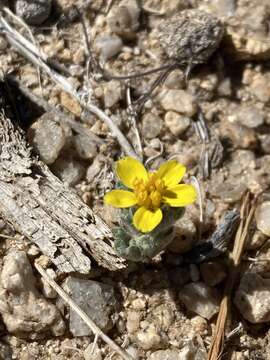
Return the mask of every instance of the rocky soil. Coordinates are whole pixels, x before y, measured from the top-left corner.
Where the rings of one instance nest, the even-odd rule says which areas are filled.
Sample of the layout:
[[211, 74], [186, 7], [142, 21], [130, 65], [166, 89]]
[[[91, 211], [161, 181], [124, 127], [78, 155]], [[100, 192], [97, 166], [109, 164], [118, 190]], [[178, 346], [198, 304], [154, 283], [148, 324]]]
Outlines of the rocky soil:
[[[195, 175], [201, 186], [203, 205], [203, 223], [199, 225], [199, 205], [188, 206], [184, 217], [176, 225], [176, 237], [167, 249], [147, 264], [131, 263], [126, 270], [114, 274], [96, 266], [83, 278], [77, 274], [65, 276], [51, 266], [48, 272], [72, 297], [102, 330], [136, 359], [165, 360], [206, 360], [228, 271], [228, 254], [199, 264], [186, 264], [184, 255], [197, 243], [199, 226], [202, 238], [206, 239], [221, 221], [227, 210], [240, 207], [243, 194], [248, 190], [260, 201], [249, 234], [240, 274], [232, 299], [233, 305], [225, 341], [224, 360], [270, 360], [270, 68], [270, 5], [268, 0], [120, 0], [68, 0], [46, 1], [15, 0], [7, 3], [12, 11], [29, 25], [36, 43], [49, 57], [64, 66], [75, 89], [83, 89], [90, 100], [107, 113], [135, 147], [134, 126], [128, 115], [127, 88], [133, 103], [145, 93], [158, 74], [154, 74], [130, 80], [99, 80], [97, 71], [91, 67], [81, 19], [75, 7], [82, 13], [92, 52], [109, 74], [120, 75], [139, 73], [168, 64], [178, 64], [145, 101], [136, 119], [146, 164], [151, 170], [167, 159], [176, 159], [188, 168], [187, 182]], [[14, 231], [0, 219], [0, 358], [25, 360], [70, 359], [120, 360], [119, 356], [99, 339], [92, 354], [94, 336], [78, 317], [41, 278], [33, 267], [33, 261], [41, 255], [39, 249]], [[64, 109], [99, 138], [97, 142], [82, 134], [75, 133], [68, 125], [55, 120], [53, 113], [46, 113], [39, 117], [27, 113], [26, 134], [33, 149], [58, 177], [69, 186], [110, 225], [116, 222], [116, 214], [103, 205], [103, 194], [114, 187], [113, 162], [123, 156], [121, 148], [107, 126], [96, 117], [86, 111], [72, 98], [12, 48], [0, 34], [0, 67], [2, 72], [11, 73], [52, 106]], [[190, 16], [193, 29], [185, 20]], [[26, 36], [30, 34], [19, 26]]]

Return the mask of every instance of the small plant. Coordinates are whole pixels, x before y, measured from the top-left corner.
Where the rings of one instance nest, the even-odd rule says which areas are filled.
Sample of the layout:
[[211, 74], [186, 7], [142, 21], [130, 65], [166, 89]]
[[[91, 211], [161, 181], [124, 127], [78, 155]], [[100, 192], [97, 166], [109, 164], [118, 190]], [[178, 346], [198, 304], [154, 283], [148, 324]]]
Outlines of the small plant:
[[169, 244], [173, 238], [173, 226], [176, 220], [180, 218], [184, 212], [184, 207], [194, 202], [196, 198], [196, 191], [192, 185], [180, 184], [181, 181], [186, 172], [186, 167], [174, 160], [168, 161], [161, 165], [157, 171], [153, 172], [148, 172], [141, 162], [131, 157], [126, 157], [116, 162], [115, 168], [116, 174], [120, 181], [118, 188], [107, 193], [104, 198], [105, 204], [113, 206], [117, 208], [121, 208], [119, 226], [113, 229], [116, 251], [124, 258], [134, 261], [145, 261], [151, 259]]

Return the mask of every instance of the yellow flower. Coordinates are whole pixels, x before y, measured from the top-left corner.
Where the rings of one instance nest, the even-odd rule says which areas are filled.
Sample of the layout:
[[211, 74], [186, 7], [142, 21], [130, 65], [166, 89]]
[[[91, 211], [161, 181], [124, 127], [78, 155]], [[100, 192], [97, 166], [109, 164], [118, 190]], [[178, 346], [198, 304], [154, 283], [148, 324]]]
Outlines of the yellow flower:
[[133, 191], [123, 190], [113, 190], [106, 194], [104, 198], [105, 203], [118, 208], [126, 208], [134, 206], [139, 206], [135, 212], [133, 218], [133, 225], [139, 230], [144, 233], [152, 231], [161, 221], [163, 216], [161, 208], [162, 204], [173, 207], [183, 207], [194, 202], [196, 198], [196, 192], [193, 185], [179, 184], [183, 177], [186, 171], [186, 167], [174, 160], [168, 161], [161, 165], [156, 172], [148, 172], [142, 164], [134, 158], [130, 157], [126, 157], [116, 162], [116, 171], [117, 175], [123, 184]]

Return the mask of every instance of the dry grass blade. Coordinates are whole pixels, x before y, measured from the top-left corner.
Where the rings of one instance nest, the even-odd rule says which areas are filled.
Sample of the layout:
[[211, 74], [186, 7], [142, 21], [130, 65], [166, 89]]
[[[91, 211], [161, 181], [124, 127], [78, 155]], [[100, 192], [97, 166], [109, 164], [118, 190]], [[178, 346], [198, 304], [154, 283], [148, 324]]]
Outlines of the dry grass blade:
[[216, 328], [210, 347], [208, 355], [208, 360], [219, 360], [222, 355], [224, 344], [225, 332], [225, 328], [228, 315], [230, 307], [230, 299], [238, 271], [239, 266], [245, 245], [246, 238], [250, 224], [254, 214], [256, 206], [255, 204], [251, 205], [250, 196], [248, 192], [243, 201], [241, 209], [241, 221], [238, 228], [235, 238], [234, 246], [230, 258], [230, 270], [225, 288], [224, 294], [220, 306], [218, 317], [216, 323]]
[[105, 342], [117, 353], [125, 360], [133, 360], [135, 359], [124, 350], [120, 347], [104, 333], [102, 331], [88, 316], [70, 297], [47, 273], [43, 267], [35, 261], [35, 267], [44, 279], [58, 294], [82, 319], [89, 327], [92, 330], [96, 337], [95, 340], [98, 336]]

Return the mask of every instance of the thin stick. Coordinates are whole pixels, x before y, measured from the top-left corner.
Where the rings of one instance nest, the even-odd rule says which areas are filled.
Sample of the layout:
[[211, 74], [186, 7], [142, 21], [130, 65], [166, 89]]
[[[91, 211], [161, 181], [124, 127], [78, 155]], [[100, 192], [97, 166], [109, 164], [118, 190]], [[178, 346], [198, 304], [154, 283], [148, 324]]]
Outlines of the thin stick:
[[[24, 28], [26, 29], [29, 34], [30, 37], [32, 41], [35, 45], [35, 46], [39, 47], [30, 28], [22, 19], [11, 12], [10, 9], [9, 9], [5, 7], [3, 10], [15, 21], [19, 24]], [[39, 85], [42, 92], [43, 92], [43, 90], [41, 80], [40, 68], [38, 66], [37, 69], [37, 73]], [[40, 48], [39, 49], [40, 51]]]
[[25, 237], [22, 235], [18, 238], [17, 238], [14, 236], [9, 236], [4, 234], [0, 234], [0, 238], [2, 238], [12, 240], [17, 240], [22, 239]]
[[94, 354], [94, 353], [98, 339], [99, 338], [98, 334], [96, 334], [94, 340], [94, 341], [91, 348], [90, 355]]
[[0, 15], [0, 25], [2, 27], [0, 31], [4, 33], [8, 42], [33, 63], [43, 69], [52, 80], [79, 102], [81, 106], [96, 115], [100, 119], [104, 121], [118, 141], [124, 152], [128, 155], [137, 158], [139, 158], [125, 136], [112, 120], [112, 119], [96, 106], [85, 101], [85, 97], [82, 92], [78, 92], [66, 78], [55, 70], [51, 68], [46, 60], [37, 47], [29, 41], [9, 25], [7, 21]]
[[201, 238], [202, 229], [203, 219], [203, 200], [201, 188], [201, 185], [198, 180], [195, 176], [192, 176], [191, 178], [191, 182], [192, 182], [196, 190], [198, 197], [198, 202], [200, 214], [199, 218], [198, 235], [198, 239], [200, 242]]
[[139, 132], [137, 125], [136, 118], [137, 118], [137, 114], [132, 105], [130, 90], [130, 87], [128, 86], [126, 94], [127, 103], [128, 107], [128, 116], [133, 132], [135, 136], [136, 143], [135, 144], [133, 143], [134, 148], [138, 151], [136, 152], [140, 155], [141, 161], [143, 157], [143, 152], [142, 145]]
[[133, 360], [135, 359], [124, 350], [120, 347], [104, 333], [102, 331], [88, 316], [71, 298], [54, 280], [50, 277], [42, 266], [36, 261], [34, 266], [44, 279], [58, 294], [81, 318], [89, 327], [96, 336], [98, 336], [105, 342], [125, 360]]
[[30, 100], [35, 104], [36, 104], [47, 112], [52, 112], [55, 116], [53, 121], [59, 122], [59, 121], [66, 124], [76, 133], [87, 136], [95, 143], [102, 145], [105, 141], [97, 136], [91, 131], [89, 127], [87, 127], [75, 120], [74, 116], [69, 114], [68, 113], [57, 108], [51, 105], [44, 99], [40, 97], [35, 94], [25, 85], [19, 80], [14, 78], [12, 75], [6, 75], [6, 79], [11, 83], [11, 88], [13, 84], [15, 85], [24, 96]]
[[230, 307], [230, 299], [231, 295], [235, 282], [238, 272], [240, 263], [244, 248], [249, 227], [254, 214], [256, 207], [254, 203], [250, 208], [250, 197], [248, 192], [243, 201], [241, 212], [241, 221], [238, 228], [235, 239], [234, 247], [230, 257], [230, 270], [226, 285], [217, 320], [215, 333], [212, 339], [211, 345], [208, 354], [208, 360], [218, 360], [222, 355], [223, 350], [224, 346], [225, 330], [226, 323]]
[[[162, 142], [158, 139], [159, 143], [160, 149], [159, 153], [148, 158], [145, 162], [145, 166], [148, 167], [150, 163], [159, 157], [162, 156], [162, 155], [164, 151], [164, 146]], [[149, 144], [145, 141], [147, 145]]]
[[157, 73], [157, 72], [161, 72], [165, 70], [172, 69], [178, 65], [175, 63], [170, 63], [158, 67], [156, 68], [140, 72], [141, 73], [136, 73], [124, 75], [115, 75], [108, 72], [107, 70], [103, 69], [102, 68], [103, 75], [102, 73], [102, 78], [105, 80], [128, 80], [135, 79]]

